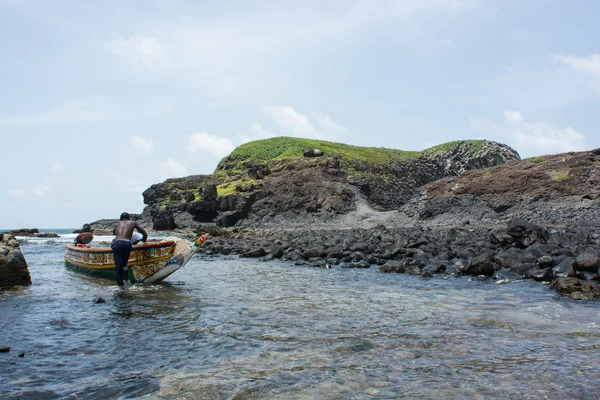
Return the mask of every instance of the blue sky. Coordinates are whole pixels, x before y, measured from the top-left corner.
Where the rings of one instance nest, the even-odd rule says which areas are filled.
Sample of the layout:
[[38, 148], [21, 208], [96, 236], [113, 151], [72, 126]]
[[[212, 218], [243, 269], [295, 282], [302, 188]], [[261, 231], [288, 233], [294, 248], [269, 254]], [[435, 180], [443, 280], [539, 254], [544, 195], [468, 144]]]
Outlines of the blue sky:
[[274, 136], [312, 137], [358, 145], [417, 150], [451, 140], [485, 138], [510, 144], [524, 157], [600, 147], [600, 23], [600, 1], [472, 0], [220, 1], [158, 0], [150, 1], [0, 0], [0, 135], [2, 146], [2, 177], [0, 227], [76, 227], [95, 219], [117, 217], [122, 211], [142, 212], [142, 190], [169, 177], [211, 173], [220, 159], [242, 142]]

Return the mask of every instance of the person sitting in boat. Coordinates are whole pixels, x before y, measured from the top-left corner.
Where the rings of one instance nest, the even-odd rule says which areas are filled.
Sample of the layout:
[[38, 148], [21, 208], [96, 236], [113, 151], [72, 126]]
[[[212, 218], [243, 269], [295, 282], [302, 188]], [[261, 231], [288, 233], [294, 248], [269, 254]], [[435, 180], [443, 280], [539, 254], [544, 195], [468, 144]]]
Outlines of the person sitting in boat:
[[90, 248], [89, 244], [93, 239], [93, 233], [90, 231], [86, 232], [84, 232], [79, 234], [74, 240], [74, 243], [77, 247]]
[[143, 235], [141, 233], [137, 232], [133, 232], [131, 241], [132, 243], [132, 245], [136, 245], [140, 243], [143, 239]]
[[116, 238], [111, 247], [112, 249], [116, 270], [116, 277], [118, 286], [122, 288], [128, 283], [128, 271], [127, 264], [132, 248], [132, 237], [135, 230], [136, 230], [142, 234], [142, 241], [147, 241], [147, 232], [136, 222], [130, 220], [130, 216], [127, 212], [123, 212], [115, 226], [114, 231]]

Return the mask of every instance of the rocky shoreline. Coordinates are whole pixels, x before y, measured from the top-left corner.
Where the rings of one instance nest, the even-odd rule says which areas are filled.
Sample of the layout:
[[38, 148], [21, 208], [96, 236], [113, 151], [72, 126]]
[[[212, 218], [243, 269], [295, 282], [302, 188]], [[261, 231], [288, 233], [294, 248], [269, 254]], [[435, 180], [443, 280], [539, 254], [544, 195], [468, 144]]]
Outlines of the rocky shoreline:
[[[559, 293], [575, 299], [600, 298], [600, 149], [543, 156], [522, 160], [514, 150], [500, 143], [481, 141], [451, 142], [417, 153], [352, 146], [336, 143], [289, 138], [274, 138], [244, 144], [222, 160], [214, 174], [172, 179], [153, 185], [143, 193], [145, 208], [141, 214], [132, 214], [132, 219], [147, 229], [186, 237], [209, 232], [211, 236], [202, 249], [206, 254], [234, 254], [266, 261], [279, 259], [301, 265], [329, 268], [378, 268], [383, 273], [404, 273], [429, 278], [467, 275], [480, 279], [494, 279], [499, 283], [520, 279], [531, 279], [548, 284]], [[111, 235], [116, 220], [104, 219], [85, 225], [74, 233], [90, 231], [97, 235]], [[14, 235], [39, 237], [39, 230], [22, 230]], [[315, 146], [308, 153], [300, 151], [307, 143]]]
[[444, 279], [465, 275], [481, 279], [494, 279], [499, 284], [522, 279], [531, 279], [548, 285], [560, 294], [579, 300], [590, 300], [600, 297], [599, 269], [600, 265], [600, 227], [542, 226], [515, 219], [504, 225], [477, 226], [473, 225], [434, 227], [390, 227], [382, 224], [369, 228], [330, 229], [326, 228], [232, 228], [215, 230], [202, 249], [205, 254], [235, 255], [258, 258], [262, 261], [278, 259], [302, 266], [329, 268], [336, 266], [342, 268], [377, 268], [384, 273], [404, 273], [419, 276], [424, 279], [440, 277]]

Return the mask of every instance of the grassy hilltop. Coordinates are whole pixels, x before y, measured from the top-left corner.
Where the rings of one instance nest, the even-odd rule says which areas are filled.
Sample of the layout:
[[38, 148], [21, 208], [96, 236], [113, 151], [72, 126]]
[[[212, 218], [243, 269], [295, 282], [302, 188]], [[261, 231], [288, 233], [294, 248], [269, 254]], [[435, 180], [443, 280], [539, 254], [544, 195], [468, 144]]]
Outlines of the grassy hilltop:
[[483, 140], [473, 140], [449, 142], [421, 151], [408, 151], [378, 147], [369, 147], [357, 146], [321, 140], [287, 137], [277, 137], [268, 139], [254, 141], [242, 144], [221, 160], [217, 167], [215, 172], [223, 171], [242, 172], [250, 165], [267, 164], [303, 157], [303, 151], [310, 149], [319, 149], [323, 151], [325, 157], [336, 158], [340, 161], [342, 166], [347, 166], [358, 163], [363, 164], [385, 165], [414, 159], [424, 155], [433, 155], [447, 151], [461, 143], [466, 143], [475, 151], [480, 150], [487, 142]]

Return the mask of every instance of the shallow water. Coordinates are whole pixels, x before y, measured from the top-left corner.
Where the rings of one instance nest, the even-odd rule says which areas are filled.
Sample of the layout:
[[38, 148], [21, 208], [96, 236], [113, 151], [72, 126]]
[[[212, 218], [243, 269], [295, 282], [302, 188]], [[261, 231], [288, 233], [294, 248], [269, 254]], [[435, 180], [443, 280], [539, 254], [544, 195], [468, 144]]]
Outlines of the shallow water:
[[[4, 292], [0, 297], [1, 345], [13, 347], [10, 353], [0, 353], [0, 398], [22, 398], [273, 399], [596, 399], [600, 398], [600, 302], [575, 302], [558, 296], [541, 284], [523, 281], [498, 286], [489, 281], [470, 281], [466, 278], [421, 280], [412, 276], [379, 273], [375, 267], [367, 270], [308, 268], [282, 263], [233, 258], [197, 257], [161, 285], [135, 286], [127, 293], [119, 292], [112, 282], [86, 276], [65, 267], [60, 240], [38, 240], [21, 245], [30, 267], [34, 285], [22, 291]], [[94, 304], [95, 297], [106, 298], [106, 303]]]

